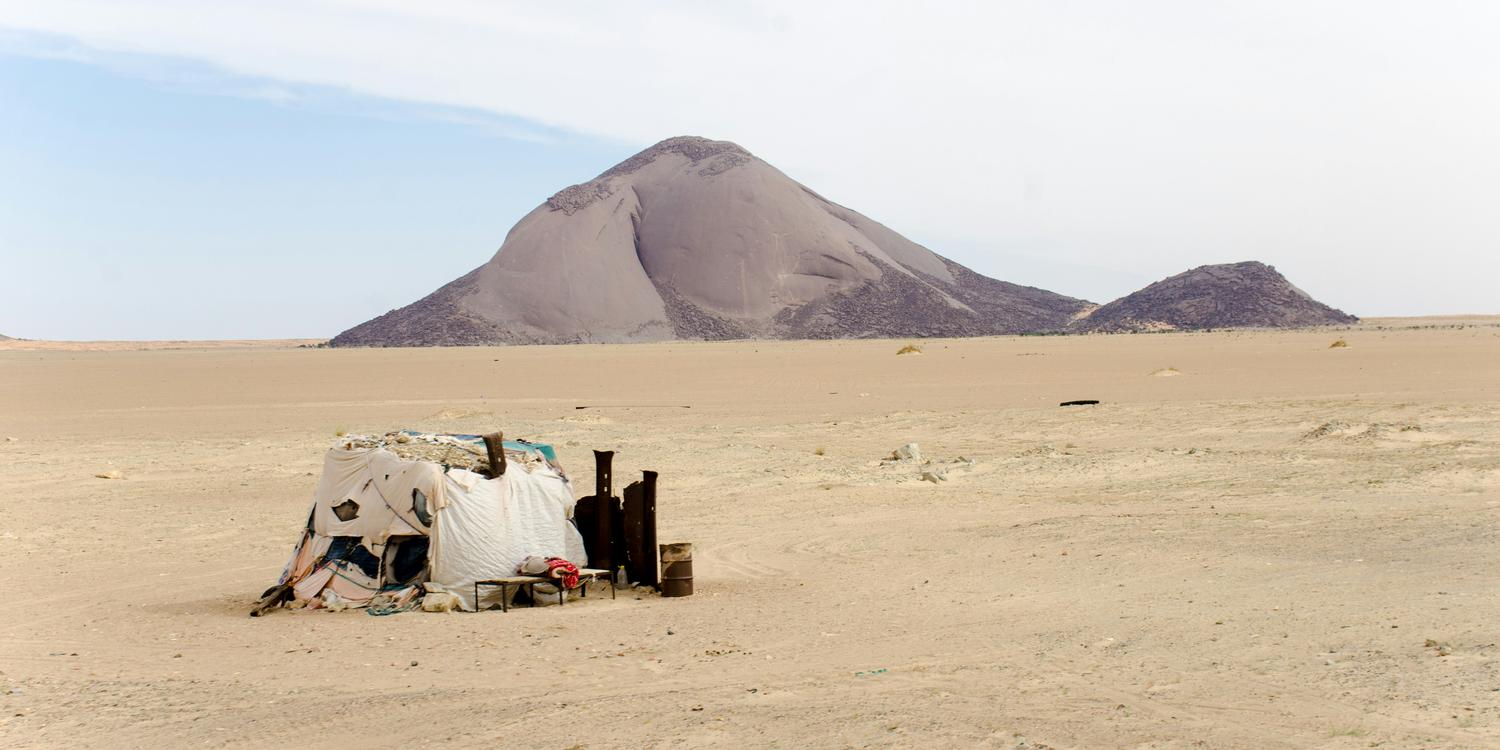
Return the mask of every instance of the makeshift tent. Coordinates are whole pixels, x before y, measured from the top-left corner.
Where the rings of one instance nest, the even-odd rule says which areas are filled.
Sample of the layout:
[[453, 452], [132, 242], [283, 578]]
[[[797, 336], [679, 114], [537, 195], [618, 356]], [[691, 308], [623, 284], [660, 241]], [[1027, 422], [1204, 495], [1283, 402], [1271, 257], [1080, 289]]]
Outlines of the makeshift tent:
[[583, 569], [587, 561], [583, 541], [572, 519], [574, 501], [571, 488], [549, 445], [504, 440], [499, 472], [492, 471], [485, 458], [486, 443], [479, 436], [426, 434], [406, 431], [378, 437], [343, 437], [328, 451], [305, 530], [277, 584], [265, 594], [252, 614], [260, 614], [275, 606], [337, 609], [392, 602], [410, 602], [421, 596], [424, 583], [458, 596], [464, 610], [496, 606], [500, 591], [486, 589], [482, 601], [474, 601], [473, 582], [511, 576], [527, 557], [562, 558]]

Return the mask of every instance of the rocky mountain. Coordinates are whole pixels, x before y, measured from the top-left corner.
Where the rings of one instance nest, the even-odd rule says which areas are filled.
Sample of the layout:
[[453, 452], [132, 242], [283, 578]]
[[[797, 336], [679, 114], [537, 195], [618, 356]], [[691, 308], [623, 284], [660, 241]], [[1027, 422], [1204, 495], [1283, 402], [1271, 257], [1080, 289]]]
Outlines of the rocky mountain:
[[1357, 318], [1318, 302], [1292, 284], [1271, 266], [1258, 262], [1202, 266], [1152, 284], [1134, 293], [1085, 313], [1070, 326], [1070, 330], [1108, 332], [1246, 327], [1293, 327], [1357, 322]]
[[780, 339], [982, 335], [1060, 330], [1090, 303], [1046, 291], [990, 279], [936, 254], [863, 215], [823, 198], [734, 143], [680, 136], [660, 142], [586, 182], [558, 192], [519, 221], [490, 261], [420, 300], [345, 331], [330, 341], [333, 346], [396, 346], [653, 341], [679, 339], [775, 338]]

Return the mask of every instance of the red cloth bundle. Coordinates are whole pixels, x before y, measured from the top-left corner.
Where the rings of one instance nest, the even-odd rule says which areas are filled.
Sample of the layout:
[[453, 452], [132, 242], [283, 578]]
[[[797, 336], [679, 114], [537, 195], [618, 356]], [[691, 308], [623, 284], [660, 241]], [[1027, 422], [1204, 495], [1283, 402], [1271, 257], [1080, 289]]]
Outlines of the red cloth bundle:
[[548, 567], [548, 576], [556, 578], [560, 578], [565, 588], [570, 589], [577, 588], [579, 581], [579, 570], [576, 565], [562, 558], [553, 557], [546, 560]]

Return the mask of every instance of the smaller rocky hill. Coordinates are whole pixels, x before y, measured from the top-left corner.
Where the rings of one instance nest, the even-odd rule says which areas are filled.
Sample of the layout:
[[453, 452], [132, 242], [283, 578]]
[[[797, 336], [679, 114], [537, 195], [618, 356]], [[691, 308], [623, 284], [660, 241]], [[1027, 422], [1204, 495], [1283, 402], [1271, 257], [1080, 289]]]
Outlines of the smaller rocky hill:
[[1071, 324], [1070, 330], [1108, 332], [1257, 327], [1279, 328], [1354, 323], [1358, 318], [1318, 302], [1292, 284], [1271, 266], [1255, 261], [1202, 266], [1157, 282], [1081, 316]]

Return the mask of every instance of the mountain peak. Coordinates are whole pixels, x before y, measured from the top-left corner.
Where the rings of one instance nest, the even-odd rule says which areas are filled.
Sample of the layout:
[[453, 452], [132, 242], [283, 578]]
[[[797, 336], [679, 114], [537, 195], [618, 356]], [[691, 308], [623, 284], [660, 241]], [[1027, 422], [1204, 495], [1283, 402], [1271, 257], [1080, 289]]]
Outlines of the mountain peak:
[[696, 136], [678, 136], [663, 140], [641, 151], [607, 170], [592, 180], [565, 188], [549, 198], [546, 204], [552, 209], [570, 215], [614, 193], [613, 180], [629, 176], [652, 164], [662, 157], [672, 155], [684, 157], [690, 166], [699, 167], [697, 174], [701, 177], [710, 177], [749, 162], [756, 157], [742, 147], [729, 141], [718, 141]]
[[742, 147], [732, 142], [711, 139], [699, 136], [683, 135], [664, 139], [636, 154], [631, 160], [643, 157], [653, 158], [664, 153], [677, 153], [696, 161], [723, 153], [735, 153], [748, 158], [753, 158], [752, 154]]
[[861, 214], [828, 201], [734, 143], [686, 136], [664, 139], [586, 182], [563, 189], [521, 219], [489, 262], [417, 302], [345, 331], [331, 341], [337, 346], [608, 342], [748, 338], [796, 339], [889, 336], [970, 336], [1061, 329], [1087, 302], [987, 278], [938, 255]]

